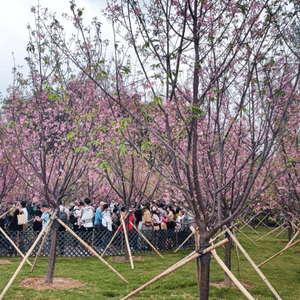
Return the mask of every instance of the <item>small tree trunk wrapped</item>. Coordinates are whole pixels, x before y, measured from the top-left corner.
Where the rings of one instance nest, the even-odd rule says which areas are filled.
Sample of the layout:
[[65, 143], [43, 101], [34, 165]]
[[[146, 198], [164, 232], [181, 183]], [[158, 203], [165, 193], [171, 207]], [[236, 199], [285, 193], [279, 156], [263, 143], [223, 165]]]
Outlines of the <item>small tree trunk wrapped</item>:
[[53, 283], [54, 274], [56, 255], [57, 240], [58, 232], [58, 228], [56, 228], [52, 230], [52, 238], [51, 245], [50, 254], [47, 272], [45, 280], [46, 283], [51, 284]]

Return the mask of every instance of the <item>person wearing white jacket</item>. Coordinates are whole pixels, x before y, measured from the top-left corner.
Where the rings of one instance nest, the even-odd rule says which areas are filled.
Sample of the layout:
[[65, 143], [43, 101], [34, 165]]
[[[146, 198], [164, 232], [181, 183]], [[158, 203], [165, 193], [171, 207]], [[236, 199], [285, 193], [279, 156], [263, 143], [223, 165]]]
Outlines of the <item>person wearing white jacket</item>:
[[112, 230], [112, 220], [111, 215], [108, 204], [104, 204], [103, 206], [102, 213], [102, 224], [106, 230], [107, 231], [105, 234], [103, 241], [103, 249], [105, 249], [110, 239]]
[[108, 204], [104, 204], [103, 206], [102, 217], [102, 225], [108, 229], [106, 230], [112, 231], [112, 222], [111, 215]]

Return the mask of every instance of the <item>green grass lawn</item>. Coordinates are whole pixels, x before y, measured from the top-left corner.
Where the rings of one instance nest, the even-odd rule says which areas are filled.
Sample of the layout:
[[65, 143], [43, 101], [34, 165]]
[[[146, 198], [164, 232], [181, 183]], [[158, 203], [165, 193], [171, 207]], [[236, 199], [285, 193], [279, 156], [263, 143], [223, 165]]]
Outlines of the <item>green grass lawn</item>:
[[[135, 270], [130, 269], [130, 262], [113, 262], [109, 255], [104, 258], [121, 274], [128, 280], [129, 284], [125, 283], [95, 257], [83, 258], [64, 258], [58, 257], [55, 270], [55, 277], [70, 277], [86, 284], [81, 287], [63, 290], [49, 290], [37, 291], [29, 288], [19, 287], [17, 283], [26, 277], [45, 276], [47, 268], [48, 258], [40, 257], [33, 273], [29, 272], [30, 266], [25, 264], [23, 268], [6, 294], [4, 299], [32, 299], [68, 299], [72, 300], [79, 299], [120, 299], [129, 293], [153, 278], [189, 254], [193, 250], [185, 250], [176, 252], [162, 252], [164, 259], [152, 253], [135, 254], [134, 256], [141, 256], [144, 260], [134, 262]], [[179, 299], [198, 299], [198, 293], [196, 279], [196, 262], [190, 262], [185, 266], [153, 284], [130, 299], [181, 300]], [[300, 250], [300, 245], [296, 245], [262, 267], [261, 270], [278, 293], [282, 299], [300, 299], [300, 255], [294, 253]], [[275, 299], [272, 293], [254, 269], [239, 250], [240, 263], [238, 272], [237, 256], [233, 250], [232, 255], [232, 271], [238, 279], [250, 284], [254, 284], [254, 287], [247, 289], [255, 299]], [[282, 235], [276, 238], [277, 232], [257, 242], [258, 248], [239, 233], [236, 236], [244, 248], [257, 265], [282, 249], [285, 245], [281, 241], [287, 241], [287, 235]], [[9, 259], [12, 264], [0, 264], [0, 292], [2, 291], [14, 273], [21, 261], [20, 257], [2, 257], [0, 259]], [[226, 299], [230, 300], [247, 298], [236, 288], [218, 288], [211, 285], [210, 292], [210, 299]], [[212, 258], [210, 281], [220, 281], [224, 279], [224, 272]], [[242, 230], [254, 241], [269, 231], [263, 227], [258, 229], [259, 235], [248, 229]], [[223, 247], [217, 250], [219, 256], [223, 258]], [[29, 259], [33, 262], [33, 258]]]

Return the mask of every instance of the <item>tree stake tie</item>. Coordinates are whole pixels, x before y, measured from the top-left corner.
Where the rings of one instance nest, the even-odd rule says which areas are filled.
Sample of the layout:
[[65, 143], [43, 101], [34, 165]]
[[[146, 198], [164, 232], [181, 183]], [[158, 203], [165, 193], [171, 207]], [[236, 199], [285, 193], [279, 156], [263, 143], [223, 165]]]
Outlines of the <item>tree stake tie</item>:
[[212, 245], [208, 244], [206, 244], [200, 243], [200, 248], [198, 252], [201, 255], [200, 258], [201, 265], [205, 265], [210, 263], [211, 259], [211, 252], [209, 252], [203, 251]]

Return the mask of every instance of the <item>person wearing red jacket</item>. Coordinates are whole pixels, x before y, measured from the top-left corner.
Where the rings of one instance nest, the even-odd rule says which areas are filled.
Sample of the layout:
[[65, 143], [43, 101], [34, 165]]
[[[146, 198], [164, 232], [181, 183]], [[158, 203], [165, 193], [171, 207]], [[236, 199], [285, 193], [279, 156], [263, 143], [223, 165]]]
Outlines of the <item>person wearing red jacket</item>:
[[[137, 235], [136, 231], [134, 229], [133, 231], [134, 227], [133, 228], [132, 224], [135, 224], [136, 219], [133, 213], [130, 213], [128, 218], [127, 219], [126, 221], [125, 217], [126, 217], [125, 207], [122, 207], [120, 213], [120, 217], [123, 218], [125, 226], [129, 229], [128, 235], [129, 233], [129, 242], [131, 249], [132, 252], [136, 251]], [[120, 229], [121, 232], [123, 230], [123, 226], [121, 224]], [[125, 222], [129, 219], [129, 222], [128, 227], [127, 226], [127, 222]]]

